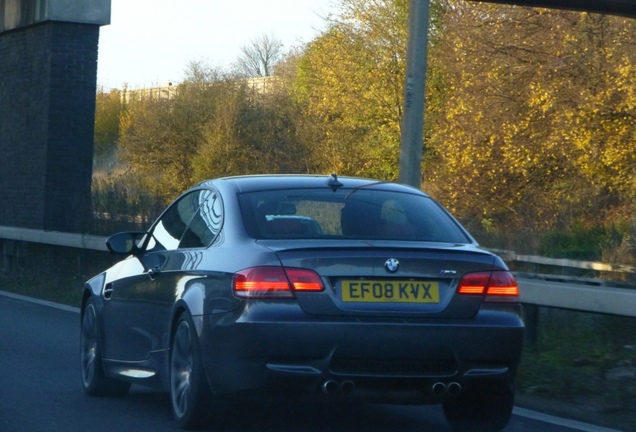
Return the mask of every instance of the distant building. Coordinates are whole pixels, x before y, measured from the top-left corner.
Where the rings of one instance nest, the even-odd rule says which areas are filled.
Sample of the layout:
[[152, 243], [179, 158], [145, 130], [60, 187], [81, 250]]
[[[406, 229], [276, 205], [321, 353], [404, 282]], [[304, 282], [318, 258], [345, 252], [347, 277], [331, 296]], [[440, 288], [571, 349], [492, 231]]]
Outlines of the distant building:
[[261, 77], [249, 78], [245, 80], [249, 88], [256, 94], [266, 94], [272, 91], [275, 85], [279, 81], [277, 76], [268, 76], [266, 77]]
[[174, 86], [172, 82], [168, 82], [166, 86], [138, 89], [132, 90], [125, 88], [121, 91], [121, 102], [128, 103], [135, 101], [140, 101], [148, 99], [171, 99], [176, 96], [178, 90], [178, 86]]
[[[136, 89], [132, 90], [124, 88], [121, 92], [121, 101], [125, 103], [150, 99], [158, 100], [163, 99], [169, 100], [173, 98], [178, 94], [179, 86], [169, 82], [165, 86]], [[253, 95], [263, 95], [271, 92], [278, 81], [278, 77], [273, 76], [265, 77], [248, 78], [244, 80]]]

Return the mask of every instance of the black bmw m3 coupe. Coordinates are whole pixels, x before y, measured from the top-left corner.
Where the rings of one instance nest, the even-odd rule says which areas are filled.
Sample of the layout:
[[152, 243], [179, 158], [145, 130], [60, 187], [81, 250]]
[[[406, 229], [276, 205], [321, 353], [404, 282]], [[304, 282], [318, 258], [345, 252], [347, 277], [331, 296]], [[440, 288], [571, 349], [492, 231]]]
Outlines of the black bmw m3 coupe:
[[404, 185], [367, 179], [330, 176], [277, 175], [233, 177], [204, 181], [178, 197], [146, 232], [126, 232], [113, 235], [106, 241], [110, 251], [122, 255], [122, 260], [84, 284], [81, 320], [81, 374], [84, 388], [89, 395], [125, 395], [132, 382], [156, 387], [169, 392], [175, 419], [182, 428], [221, 425], [226, 407], [235, 400], [273, 394], [405, 404], [442, 404], [449, 425], [458, 430], [500, 430], [508, 423], [513, 407], [515, 375], [521, 356], [524, 325], [521, 317], [517, 283], [501, 258], [483, 249], [445, 209], [422, 191]]

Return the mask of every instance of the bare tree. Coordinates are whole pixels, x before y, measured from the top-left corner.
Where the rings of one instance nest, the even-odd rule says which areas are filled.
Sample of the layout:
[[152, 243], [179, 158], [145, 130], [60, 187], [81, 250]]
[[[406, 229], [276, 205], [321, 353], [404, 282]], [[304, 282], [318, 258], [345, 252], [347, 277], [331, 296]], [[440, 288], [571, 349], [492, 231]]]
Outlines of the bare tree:
[[283, 58], [283, 42], [270, 34], [264, 34], [249, 41], [251, 42], [241, 48], [241, 53], [234, 66], [235, 71], [239, 76], [246, 77], [264, 77], [272, 75], [274, 66]]

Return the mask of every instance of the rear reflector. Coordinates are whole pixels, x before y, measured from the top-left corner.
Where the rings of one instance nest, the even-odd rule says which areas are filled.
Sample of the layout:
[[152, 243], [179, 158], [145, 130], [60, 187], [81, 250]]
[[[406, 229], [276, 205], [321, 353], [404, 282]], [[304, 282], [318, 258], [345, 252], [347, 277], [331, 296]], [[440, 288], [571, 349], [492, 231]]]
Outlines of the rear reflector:
[[507, 271], [492, 271], [494, 272], [471, 273], [465, 275], [460, 282], [457, 293], [464, 295], [486, 295], [485, 300], [495, 302], [499, 301], [512, 302], [518, 301], [519, 291], [516, 280], [511, 272]]
[[295, 297], [294, 292], [319, 292], [325, 289], [318, 274], [312, 270], [292, 268], [286, 269], [282, 267], [253, 267], [238, 272], [234, 275], [233, 282], [233, 288], [235, 296], [243, 298], [291, 299]]

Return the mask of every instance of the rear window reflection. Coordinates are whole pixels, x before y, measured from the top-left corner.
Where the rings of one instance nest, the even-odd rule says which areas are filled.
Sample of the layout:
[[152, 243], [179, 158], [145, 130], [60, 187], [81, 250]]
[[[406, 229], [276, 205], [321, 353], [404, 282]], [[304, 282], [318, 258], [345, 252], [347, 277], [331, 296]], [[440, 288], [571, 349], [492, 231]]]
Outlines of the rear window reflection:
[[329, 189], [291, 189], [284, 190], [252, 192], [241, 194], [239, 200], [244, 221], [249, 235], [257, 239], [314, 239], [331, 238], [338, 239], [395, 240], [464, 243], [471, 242], [456, 222], [432, 199], [420, 195], [376, 190], [344, 189], [333, 190]]

